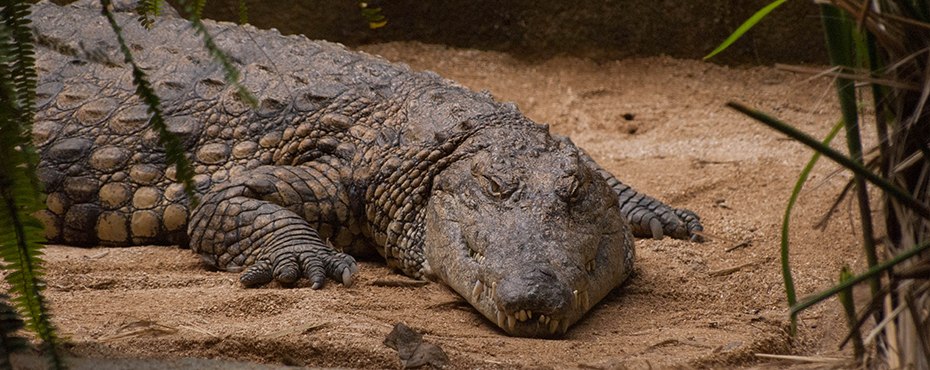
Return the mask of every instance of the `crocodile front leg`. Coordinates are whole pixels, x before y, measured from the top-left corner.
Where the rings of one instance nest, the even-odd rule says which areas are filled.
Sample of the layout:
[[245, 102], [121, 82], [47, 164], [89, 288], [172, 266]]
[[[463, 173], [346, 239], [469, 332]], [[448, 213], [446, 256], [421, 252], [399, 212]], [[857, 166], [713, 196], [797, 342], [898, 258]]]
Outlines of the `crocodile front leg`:
[[[647, 195], [638, 192], [629, 186], [621, 182], [612, 174], [596, 163], [583, 149], [579, 148], [580, 159], [598, 172], [618, 195], [618, 199], [621, 207], [621, 213], [630, 223], [634, 236], [661, 239], [666, 235], [679, 239], [689, 239], [696, 242], [703, 240], [698, 233], [704, 230], [697, 214], [690, 210], [673, 208]], [[567, 136], [552, 135], [563, 142], [570, 145], [574, 145]]]
[[[188, 230], [192, 249], [202, 255], [205, 263], [232, 272], [244, 271], [239, 280], [247, 286], [256, 286], [276, 280], [286, 284], [302, 278], [310, 279], [313, 289], [322, 288], [326, 276], [350, 286], [353, 274], [358, 272], [354, 257], [336, 250], [326, 240], [334, 234], [344, 235], [352, 219], [345, 190], [338, 178], [339, 172], [327, 164], [315, 163], [305, 167], [271, 166], [260, 167], [236, 177], [206, 194], [202, 202], [193, 212]], [[318, 229], [326, 229], [322, 238]]]
[[690, 210], [673, 208], [647, 195], [638, 192], [627, 185], [622, 183], [606, 170], [599, 169], [600, 174], [605, 177], [608, 183], [619, 196], [619, 201], [621, 205], [621, 212], [630, 222], [633, 234], [638, 237], [652, 237], [656, 239], [662, 239], [665, 234], [677, 239], [689, 239], [696, 242], [703, 239], [697, 232], [703, 231], [703, 227], [697, 214]]

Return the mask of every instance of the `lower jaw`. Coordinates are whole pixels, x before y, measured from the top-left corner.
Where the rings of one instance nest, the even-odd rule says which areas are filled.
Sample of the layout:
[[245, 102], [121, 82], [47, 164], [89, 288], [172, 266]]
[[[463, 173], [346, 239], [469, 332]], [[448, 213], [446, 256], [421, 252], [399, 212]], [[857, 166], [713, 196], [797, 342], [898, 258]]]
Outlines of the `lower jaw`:
[[545, 338], [561, 336], [566, 332], [568, 328], [573, 322], [567, 319], [553, 319], [549, 317], [540, 316], [540, 318], [533, 318], [522, 322], [518, 321], [511, 324], [508, 317], [504, 319], [508, 321], [503, 325], [497, 324], [510, 335], [524, 337], [540, 337]]
[[487, 318], [511, 336], [548, 338], [560, 336], [565, 333], [572, 324], [577, 321], [579, 317], [554, 317], [531, 312], [532, 311], [524, 311], [509, 315], [499, 310], [493, 302], [485, 296], [480, 299], [471, 301], [472, 305]]

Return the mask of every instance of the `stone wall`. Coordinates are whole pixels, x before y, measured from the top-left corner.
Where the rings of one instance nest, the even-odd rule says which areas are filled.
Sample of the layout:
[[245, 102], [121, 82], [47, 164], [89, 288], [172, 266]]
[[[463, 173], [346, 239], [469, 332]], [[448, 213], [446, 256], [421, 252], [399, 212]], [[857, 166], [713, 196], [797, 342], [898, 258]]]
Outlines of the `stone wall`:
[[[655, 0], [588, 0], [580, 1], [546, 0], [539, 1], [517, 0], [482, 1], [478, 0], [370, 0], [369, 7], [381, 7], [388, 26], [373, 30], [368, 28], [355, 0], [293, 0], [269, 1], [246, 0], [250, 23], [261, 28], [276, 28], [285, 33], [301, 33], [316, 39], [325, 39], [350, 45], [398, 40], [412, 40], [463, 47], [505, 51], [520, 57], [535, 58], [562, 54], [600, 58], [616, 58], [664, 54], [682, 58], [699, 58], [711, 51], [745, 20], [773, 0], [712, 0], [690, 1]], [[809, 1], [789, 1], [777, 9], [725, 53], [715, 58], [715, 62], [732, 64], [823, 63], [827, 61], [818, 9]], [[204, 17], [221, 20], [237, 20], [238, 0], [215, 0], [208, 2]]]

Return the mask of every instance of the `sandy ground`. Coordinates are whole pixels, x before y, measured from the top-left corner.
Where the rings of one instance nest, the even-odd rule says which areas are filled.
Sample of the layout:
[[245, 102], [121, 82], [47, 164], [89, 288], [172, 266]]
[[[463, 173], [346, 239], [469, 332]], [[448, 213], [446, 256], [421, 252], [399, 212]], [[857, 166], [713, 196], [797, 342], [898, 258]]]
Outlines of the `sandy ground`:
[[[551, 124], [553, 130], [567, 135], [625, 183], [672, 205], [697, 211], [709, 233], [720, 237], [700, 244], [668, 239], [638, 241], [635, 273], [627, 283], [612, 292], [560, 340], [509, 338], [442, 284], [403, 288], [382, 286], [384, 280], [409, 280], [376, 261], [361, 262], [358, 282], [350, 288], [331, 283], [317, 292], [304, 285], [292, 288], [273, 285], [258, 289], [242, 289], [235, 274], [205, 270], [198, 256], [178, 247], [152, 247], [83, 249], [58, 246], [48, 247], [48, 298], [70, 354], [80, 357], [131, 358], [201, 357], [283, 365], [364, 368], [401, 368], [396, 352], [381, 343], [397, 322], [404, 322], [447, 351], [453, 369], [496, 368], [591, 369], [689, 367], [779, 367], [792, 363], [756, 359], [752, 353], [850, 357], [836, 348], [845, 331], [840, 306], [834, 299], [803, 312], [798, 339], [787, 336], [786, 302], [779, 262], [779, 229], [788, 196], [811, 151], [723, 106], [728, 100], [737, 100], [772, 113], [821, 139], [838, 119], [831, 81], [761, 67], [729, 68], [701, 62], [663, 57], [602, 62], [565, 58], [528, 62], [504, 54], [409, 43], [363, 46], [364, 51], [432, 71], [475, 89], [489, 89], [500, 101], [514, 101], [532, 120]], [[844, 263], [863, 271], [853, 208], [844, 201], [824, 232], [814, 229], [850, 176], [825, 160], [815, 169], [792, 219], [792, 260], [799, 296], [829, 287]], [[873, 128], [867, 128], [865, 141], [874, 144]], [[833, 147], [845, 148], [841, 139]]]

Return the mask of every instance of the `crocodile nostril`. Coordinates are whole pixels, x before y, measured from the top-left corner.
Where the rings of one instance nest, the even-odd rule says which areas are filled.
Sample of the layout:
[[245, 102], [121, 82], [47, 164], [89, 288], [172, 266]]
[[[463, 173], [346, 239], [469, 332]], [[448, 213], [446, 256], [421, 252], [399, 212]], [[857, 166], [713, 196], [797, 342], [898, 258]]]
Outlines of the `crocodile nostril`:
[[527, 270], [519, 271], [503, 276], [499, 282], [497, 291], [498, 299], [498, 306], [506, 312], [518, 312], [522, 310], [529, 310], [546, 314], [563, 314], [572, 308], [573, 296], [572, 289], [551, 270], [542, 268], [535, 268]]

